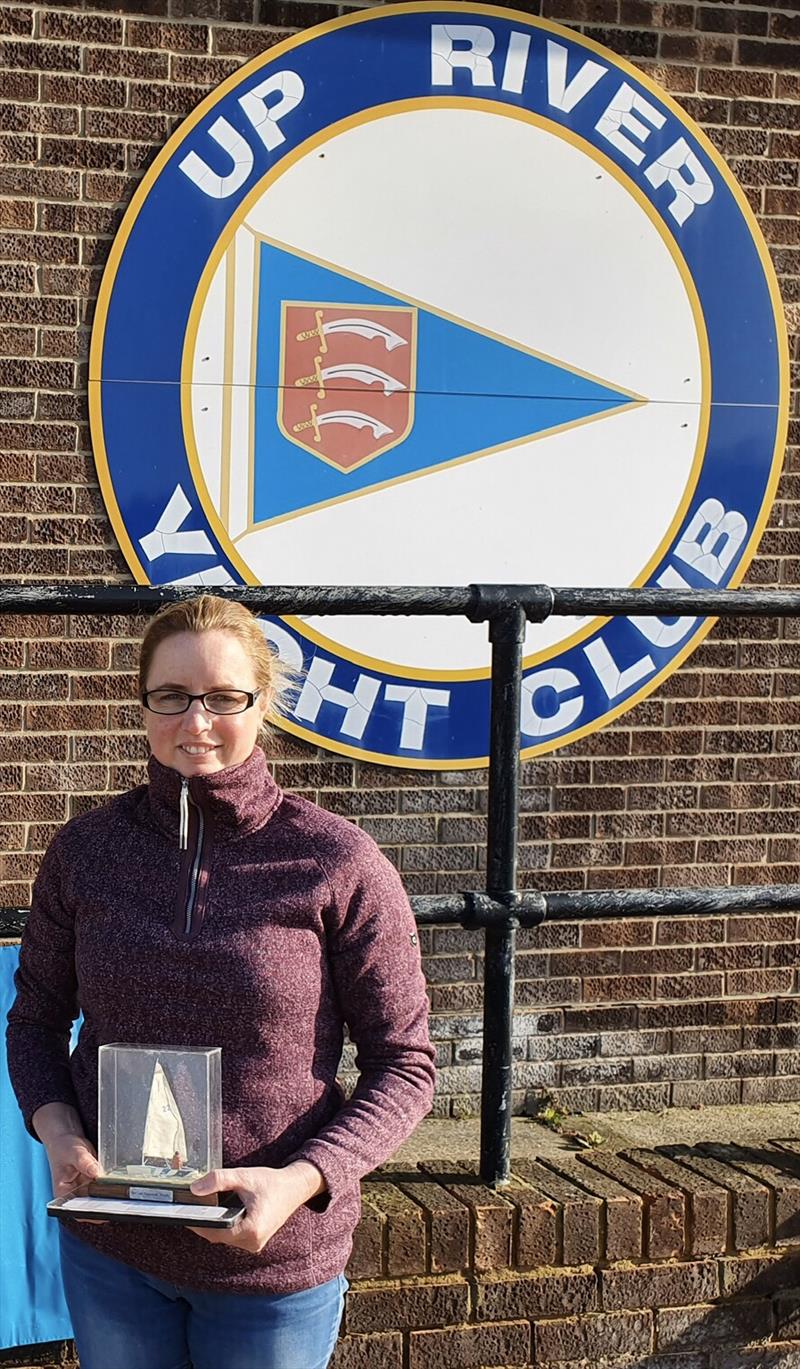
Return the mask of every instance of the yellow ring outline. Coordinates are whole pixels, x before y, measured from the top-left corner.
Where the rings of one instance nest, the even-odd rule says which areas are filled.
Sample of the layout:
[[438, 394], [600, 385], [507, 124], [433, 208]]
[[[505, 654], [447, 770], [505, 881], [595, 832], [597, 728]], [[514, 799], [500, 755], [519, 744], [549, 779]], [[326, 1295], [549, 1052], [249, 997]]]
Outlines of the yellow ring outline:
[[[153, 184], [186, 136], [228, 93], [258, 70], [302, 45], [331, 31], [395, 15], [427, 12], [465, 14], [462, 0], [444, 0], [434, 5], [424, 0], [412, 0], [343, 16], [290, 37], [245, 64], [225, 80], [189, 114], [155, 158], [136, 189], [113, 242], [98, 293], [90, 347], [88, 390], [90, 422], [99, 485], [114, 532], [136, 582], [149, 584], [126, 528], [113, 489], [103, 431], [101, 392], [103, 342], [113, 284], [129, 236]], [[781, 297], [775, 271], [758, 222], [746, 196], [708, 136], [689, 119], [676, 100], [634, 65], [589, 38], [563, 26], [508, 8], [471, 2], [468, 12], [513, 21], [523, 28], [544, 32], [580, 46], [627, 74], [655, 96], [693, 136], [728, 187], [751, 234], [764, 273], [774, 316], [779, 373], [779, 394], [776, 433], [770, 474], [758, 516], [729, 586], [734, 589], [744, 578], [769, 517], [781, 469], [788, 427], [789, 403], [789, 351]], [[656, 690], [699, 645], [715, 625], [716, 618], [707, 618], [682, 650], [641, 689], [595, 719], [566, 735], [519, 750], [522, 759], [545, 754], [599, 731]], [[456, 770], [488, 767], [487, 756], [444, 761], [425, 758], [390, 757], [351, 746], [311, 732], [282, 717], [281, 728], [317, 746], [367, 762], [373, 762], [393, 768], [427, 770]]]

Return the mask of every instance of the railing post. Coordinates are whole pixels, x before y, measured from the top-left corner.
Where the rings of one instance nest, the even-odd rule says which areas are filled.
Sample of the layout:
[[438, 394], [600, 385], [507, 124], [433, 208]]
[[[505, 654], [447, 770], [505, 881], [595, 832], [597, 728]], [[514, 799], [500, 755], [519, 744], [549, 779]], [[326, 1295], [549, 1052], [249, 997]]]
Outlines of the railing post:
[[510, 1170], [513, 1012], [514, 1006], [514, 963], [516, 924], [512, 909], [517, 896], [516, 881], [519, 790], [520, 713], [522, 661], [526, 622], [525, 611], [516, 604], [490, 617], [489, 636], [492, 646], [492, 669], [487, 849], [487, 893], [507, 906], [510, 913], [506, 925], [486, 928], [485, 947], [482, 1095], [481, 1112], [480, 1174], [485, 1182], [495, 1185], [508, 1181]]

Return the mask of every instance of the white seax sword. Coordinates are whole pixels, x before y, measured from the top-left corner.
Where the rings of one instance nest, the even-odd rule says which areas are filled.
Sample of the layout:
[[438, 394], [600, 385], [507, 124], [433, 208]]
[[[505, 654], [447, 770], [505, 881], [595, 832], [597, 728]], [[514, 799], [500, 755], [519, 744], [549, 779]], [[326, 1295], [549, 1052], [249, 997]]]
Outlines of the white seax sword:
[[370, 427], [375, 438], [390, 434], [394, 431], [379, 420], [366, 414], [356, 411], [342, 411], [329, 412], [318, 416], [316, 420], [317, 425], [321, 427], [330, 424], [344, 424], [359, 429]]
[[164, 1159], [169, 1165], [177, 1152], [184, 1163], [187, 1157], [185, 1131], [179, 1108], [163, 1068], [157, 1059], [149, 1096], [142, 1153], [142, 1159]]
[[372, 320], [356, 317], [333, 320], [322, 325], [322, 331], [326, 335], [345, 333], [351, 333], [371, 340], [377, 338], [382, 339], [388, 352], [400, 346], [407, 345], [407, 341], [389, 328]]
[[392, 394], [407, 388], [397, 379], [372, 366], [355, 364], [340, 364], [325, 368], [321, 372], [322, 381], [333, 379], [351, 379], [367, 385], [373, 384], [376, 380], [380, 382], [387, 397]]

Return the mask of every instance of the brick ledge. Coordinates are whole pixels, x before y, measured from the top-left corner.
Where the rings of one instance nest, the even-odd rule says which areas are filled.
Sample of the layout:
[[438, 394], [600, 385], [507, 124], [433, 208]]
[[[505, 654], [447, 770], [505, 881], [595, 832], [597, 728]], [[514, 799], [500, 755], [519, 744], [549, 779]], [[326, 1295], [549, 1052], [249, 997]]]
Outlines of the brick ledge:
[[[521, 1364], [563, 1369], [800, 1369], [800, 1140], [789, 1138], [747, 1147], [722, 1142], [609, 1152], [599, 1150], [514, 1162], [511, 1182], [499, 1192], [485, 1186], [468, 1164], [421, 1162], [414, 1168], [389, 1164], [363, 1182], [363, 1212], [348, 1269], [351, 1285], [342, 1333], [330, 1369], [504, 1369]], [[77, 1368], [69, 1343], [0, 1352], [2, 1366]]]

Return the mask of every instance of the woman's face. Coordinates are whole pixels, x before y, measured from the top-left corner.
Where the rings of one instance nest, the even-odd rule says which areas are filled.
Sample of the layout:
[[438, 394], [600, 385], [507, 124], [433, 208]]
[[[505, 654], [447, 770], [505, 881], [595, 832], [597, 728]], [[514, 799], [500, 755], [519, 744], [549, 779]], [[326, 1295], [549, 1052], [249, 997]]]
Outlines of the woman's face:
[[[268, 695], [264, 692], [257, 698], [253, 707], [242, 713], [231, 715], [216, 715], [206, 711], [199, 700], [193, 701], [186, 712], [175, 715], [157, 714], [145, 709], [146, 730], [149, 744], [155, 759], [186, 777], [215, 773], [246, 760], [255, 747], [259, 728], [269, 703]], [[236, 637], [223, 630], [211, 630], [201, 633], [182, 632], [166, 638], [154, 651], [145, 689], [173, 688], [192, 694], [203, 694], [216, 690], [234, 689], [254, 692], [257, 688], [253, 665], [245, 649]]]

